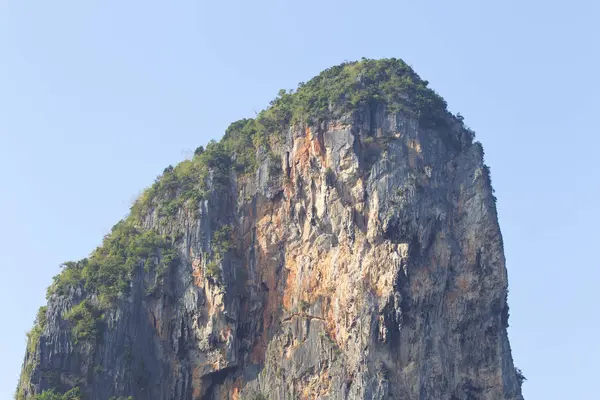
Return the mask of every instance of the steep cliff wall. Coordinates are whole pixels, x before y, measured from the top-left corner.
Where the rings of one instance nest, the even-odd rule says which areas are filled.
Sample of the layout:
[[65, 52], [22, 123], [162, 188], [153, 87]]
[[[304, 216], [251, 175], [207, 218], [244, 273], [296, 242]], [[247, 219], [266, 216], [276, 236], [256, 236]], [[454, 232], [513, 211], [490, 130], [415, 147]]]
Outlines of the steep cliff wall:
[[448, 113], [444, 102], [404, 62], [394, 59], [349, 63], [329, 69], [293, 93], [284, 92], [254, 120], [242, 120], [231, 125], [222, 141], [197, 150], [194, 159], [166, 169], [89, 259], [67, 264], [48, 291], [48, 306], [41, 309], [31, 334], [16, 398], [29, 400], [54, 391], [55, 399], [184, 399], [521, 399], [520, 377], [513, 365], [506, 329], [508, 324], [507, 281], [502, 242], [488, 169], [483, 162], [483, 149], [460, 119]]

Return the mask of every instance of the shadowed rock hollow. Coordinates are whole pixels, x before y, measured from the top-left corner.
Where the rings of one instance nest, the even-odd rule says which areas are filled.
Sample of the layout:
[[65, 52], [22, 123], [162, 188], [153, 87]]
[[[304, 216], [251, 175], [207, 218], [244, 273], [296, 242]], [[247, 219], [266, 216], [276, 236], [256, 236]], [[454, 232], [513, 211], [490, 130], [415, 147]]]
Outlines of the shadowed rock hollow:
[[488, 168], [483, 163], [483, 149], [460, 118], [448, 112], [444, 101], [400, 59], [364, 60], [328, 69], [293, 92], [283, 92], [256, 118], [234, 122], [221, 141], [198, 148], [193, 158], [166, 169], [135, 203], [128, 218], [118, 223], [88, 259], [66, 263], [48, 290], [48, 305], [41, 308], [31, 333], [16, 397], [21, 399], [164, 400], [227, 399], [433, 399], [462, 400], [521, 399], [521, 376], [514, 367], [506, 330], [508, 325], [507, 280], [502, 240]]

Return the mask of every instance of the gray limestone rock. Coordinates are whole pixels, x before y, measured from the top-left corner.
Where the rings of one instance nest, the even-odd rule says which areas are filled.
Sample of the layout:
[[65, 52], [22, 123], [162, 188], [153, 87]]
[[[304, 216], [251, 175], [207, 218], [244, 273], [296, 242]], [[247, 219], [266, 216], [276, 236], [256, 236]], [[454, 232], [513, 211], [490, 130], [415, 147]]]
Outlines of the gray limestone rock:
[[[52, 387], [63, 392], [77, 385], [90, 400], [133, 396], [134, 400], [251, 399], [376, 399], [522, 400], [519, 378], [512, 361], [507, 334], [507, 277], [494, 197], [481, 145], [473, 140], [472, 133], [449, 116], [446, 127], [424, 127], [410, 112], [392, 112], [382, 106], [362, 107], [317, 125], [298, 125], [288, 128], [273, 150], [275, 156], [259, 152], [257, 173], [245, 178], [232, 173], [225, 188], [209, 184], [208, 197], [168, 218], [150, 209], [141, 221], [144, 228], [179, 238], [175, 244], [179, 260], [162, 281], [142, 264], [136, 266], [127, 292], [104, 316], [96, 339], [76, 344], [66, 313], [84, 299], [99, 301], [82, 287], [49, 298], [45, 326], [37, 343], [26, 352], [20, 387], [23, 400]], [[207, 273], [208, 256], [214, 253], [215, 226], [232, 225], [236, 248], [220, 258], [217, 279]]]

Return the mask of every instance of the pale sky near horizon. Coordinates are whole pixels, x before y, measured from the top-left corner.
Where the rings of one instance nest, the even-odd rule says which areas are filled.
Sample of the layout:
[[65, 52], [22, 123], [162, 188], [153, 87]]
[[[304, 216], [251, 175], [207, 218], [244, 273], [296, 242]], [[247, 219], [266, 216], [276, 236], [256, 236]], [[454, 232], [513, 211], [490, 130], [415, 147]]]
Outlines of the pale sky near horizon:
[[63, 261], [84, 258], [128, 209], [133, 198], [170, 164], [175, 164], [210, 139], [220, 137], [229, 123], [264, 108], [281, 88], [289, 88], [346, 59], [402, 57], [448, 101], [451, 111], [460, 112], [483, 144], [497, 198], [509, 274], [510, 336], [514, 361], [527, 377], [523, 390], [526, 400], [596, 399], [600, 357], [599, 264], [594, 248], [599, 242], [600, 215], [595, 207], [600, 191], [598, 158], [600, 103], [600, 5], [594, 1], [473, 1], [316, 1], [288, 2], [271, 0], [207, 2], [199, 1], [32, 1], [0, 0], [0, 317], [0, 400], [13, 397], [25, 349], [25, 332], [31, 328], [37, 308], [45, 303], [45, 289]]

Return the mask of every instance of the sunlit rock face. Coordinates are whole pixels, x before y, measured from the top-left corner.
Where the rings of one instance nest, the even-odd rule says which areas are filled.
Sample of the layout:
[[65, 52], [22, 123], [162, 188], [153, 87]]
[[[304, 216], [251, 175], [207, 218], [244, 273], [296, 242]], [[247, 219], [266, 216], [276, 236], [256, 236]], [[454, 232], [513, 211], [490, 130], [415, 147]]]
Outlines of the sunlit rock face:
[[[179, 173], [176, 183], [151, 193], [154, 199], [133, 210], [129, 223], [141, 232], [152, 232], [168, 244], [154, 244], [132, 262], [118, 295], [106, 306], [101, 290], [84, 266], [81, 279], [59, 293], [50, 291], [48, 305], [31, 336], [16, 397], [27, 400], [52, 389], [66, 400], [75, 390], [91, 400], [132, 399], [192, 400], [201, 399], [433, 399], [463, 400], [522, 399], [519, 376], [514, 368], [506, 330], [508, 325], [507, 280], [502, 241], [488, 169], [484, 164], [482, 148], [462, 121], [442, 108], [431, 121], [408, 90], [407, 96], [373, 96], [342, 106], [330, 101], [323, 117], [281, 119], [262, 141], [255, 139], [261, 130], [249, 131], [252, 168], [241, 168], [242, 153], [227, 145], [236, 132], [225, 136], [225, 160], [218, 164], [202, 161], [212, 149], [196, 152], [200, 169], [187, 173], [187, 164], [164, 173], [161, 182]], [[364, 81], [380, 61], [407, 68], [399, 59], [345, 64], [338, 72], [369, 90], [381, 82], [402, 85], [384, 74], [374, 83]], [[277, 111], [290, 101], [294, 113], [301, 96], [329, 84], [323, 79], [280, 97], [270, 109]], [[86, 301], [95, 324], [90, 335], [80, 333], [89, 317], [70, 310]], [[202, 194], [183, 199], [193, 182], [202, 182]], [[412, 80], [426, 86], [415, 74]]]

